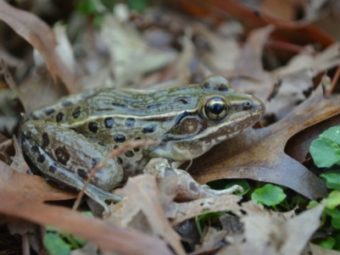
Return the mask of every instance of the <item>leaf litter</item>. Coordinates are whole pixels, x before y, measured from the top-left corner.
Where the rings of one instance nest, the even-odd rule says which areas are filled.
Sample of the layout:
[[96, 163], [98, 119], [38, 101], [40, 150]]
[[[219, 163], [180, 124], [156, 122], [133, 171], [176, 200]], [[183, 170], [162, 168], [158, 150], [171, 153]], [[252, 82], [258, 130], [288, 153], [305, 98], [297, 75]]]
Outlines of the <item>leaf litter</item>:
[[[321, 198], [327, 195], [325, 183], [304, 165], [308, 146], [291, 143], [305, 131], [307, 144], [311, 143], [311, 129], [315, 128], [317, 134], [320, 126], [330, 120], [338, 123], [340, 95], [324, 95], [322, 81], [318, 87], [318, 76], [340, 64], [339, 43], [327, 44], [322, 51], [308, 47], [295, 47], [300, 50], [284, 64], [277, 65], [270, 71], [265, 69], [262, 58], [270, 46], [269, 41], [278, 34], [275, 26], [263, 26], [263, 18], [267, 18], [268, 23], [279, 26], [300, 28], [311, 20], [317, 19], [320, 6], [314, 3], [304, 5], [306, 16], [302, 22], [290, 21], [283, 24], [277, 17], [262, 13], [259, 17], [251, 18], [263, 27], [244, 35], [244, 29], [229, 30], [233, 21], [227, 21], [218, 27], [226, 29], [227, 33], [216, 32], [216, 24], [199, 23], [173, 10], [165, 15], [162, 9], [152, 9], [144, 14], [131, 14], [127, 9], [120, 9], [120, 15], [106, 13], [100, 30], [93, 33], [89, 27], [82, 28], [89, 37], [79, 37], [77, 42], [71, 41], [63, 26], [57, 25], [52, 29], [35, 15], [15, 8], [1, 0], [0, 5], [0, 18], [33, 46], [35, 54], [33, 67], [15, 88], [28, 113], [42, 104], [49, 104], [62, 95], [105, 86], [127, 86], [137, 88], [147, 88], [154, 82], [153, 88], [178, 86], [189, 81], [199, 81], [211, 74], [221, 74], [229, 78], [234, 88], [253, 93], [265, 101], [267, 108], [267, 116], [274, 116], [274, 124], [249, 130], [237, 137], [222, 144], [194, 162], [190, 170], [193, 176], [202, 183], [223, 179], [249, 179], [281, 185], [311, 199]], [[309, 243], [321, 223], [319, 219], [323, 209], [323, 205], [298, 213], [293, 210], [287, 213], [269, 209], [250, 201], [244, 202], [244, 198], [232, 194], [180, 202], [175, 200], [174, 193], [179, 184], [178, 180], [166, 176], [163, 181], [147, 174], [131, 178], [117, 193], [125, 194], [125, 199], [111, 207], [111, 214], [105, 214], [101, 220], [96, 210], [97, 218], [90, 219], [67, 207], [53, 204], [57, 201], [74, 199], [75, 195], [50, 186], [41, 177], [29, 175], [19, 148], [15, 142], [15, 154], [11, 167], [0, 161], [0, 213], [42, 225], [51, 225], [90, 241], [85, 247], [71, 253], [92, 254], [99, 248], [105, 251], [117, 251], [123, 254], [184, 254], [190, 253], [243, 254], [302, 254], [308, 250], [317, 255], [320, 247]], [[218, 222], [219, 228], [213, 221], [202, 229], [198, 240], [190, 249], [183, 247], [181, 240], [185, 239], [178, 229], [199, 216], [217, 212], [221, 213]], [[163, 42], [161, 49], [150, 44], [156, 33], [151, 34], [147, 41], [144, 36], [151, 28], [160, 30], [168, 39]], [[34, 92], [46, 90], [45, 102], [39, 102]], [[287, 146], [302, 149], [296, 153], [287, 155]], [[136, 21], [149, 23], [149, 27], [141, 29]], [[15, 127], [15, 117], [11, 123], [5, 120], [5, 125]], [[195, 227], [188, 231], [188, 236], [195, 236]], [[263, 10], [273, 8], [269, 0]], [[287, 6], [288, 14], [293, 12], [295, 7]], [[240, 36], [246, 36], [245, 44], [240, 43]], [[11, 69], [14, 77], [18, 81], [17, 73]], [[60, 89], [56, 84], [62, 84], [66, 90]], [[9, 143], [5, 142], [1, 148], [7, 148]], [[237, 7], [238, 3], [231, 3], [230, 7]], [[207, 5], [218, 5], [216, 0]], [[48, 72], [43, 72], [45, 62]], [[230, 11], [235, 15], [237, 8]], [[128, 19], [134, 15], [136, 19]]]

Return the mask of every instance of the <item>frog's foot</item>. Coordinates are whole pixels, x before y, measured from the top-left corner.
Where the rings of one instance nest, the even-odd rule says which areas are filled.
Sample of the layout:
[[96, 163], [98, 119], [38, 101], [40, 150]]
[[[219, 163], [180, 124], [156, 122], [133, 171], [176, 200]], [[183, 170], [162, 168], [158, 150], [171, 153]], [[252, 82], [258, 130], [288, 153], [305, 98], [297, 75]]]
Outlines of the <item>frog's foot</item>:
[[90, 183], [88, 183], [82, 178], [78, 175], [64, 167], [63, 165], [56, 161], [44, 150], [39, 146], [32, 141], [27, 139], [23, 138], [22, 143], [23, 148], [25, 149], [27, 160], [30, 163], [32, 159], [36, 159], [33, 167], [39, 169], [43, 174], [54, 182], [64, 184], [78, 190], [83, 190], [86, 195], [102, 206], [103, 206], [106, 211], [109, 211], [106, 201], [118, 202], [122, 200], [121, 196], [108, 192]]
[[220, 190], [216, 190], [211, 188], [207, 185], [201, 185], [201, 188], [204, 189], [204, 194], [205, 192], [206, 196], [219, 196], [227, 194], [232, 194], [238, 192], [242, 192], [245, 190], [239, 185], [234, 185], [226, 189]]
[[[216, 190], [212, 189], [207, 185], [202, 185], [196, 182], [189, 173], [183, 170], [172, 167], [166, 159], [158, 158], [154, 159], [150, 160], [144, 171], [145, 172], [155, 175], [164, 185], [169, 187], [171, 185], [170, 189], [173, 195], [176, 200], [187, 201], [194, 200], [199, 198], [208, 197], [214, 197], [233, 193], [239, 191], [243, 191], [242, 186], [236, 185], [224, 190]], [[169, 179], [172, 178], [172, 181]]]

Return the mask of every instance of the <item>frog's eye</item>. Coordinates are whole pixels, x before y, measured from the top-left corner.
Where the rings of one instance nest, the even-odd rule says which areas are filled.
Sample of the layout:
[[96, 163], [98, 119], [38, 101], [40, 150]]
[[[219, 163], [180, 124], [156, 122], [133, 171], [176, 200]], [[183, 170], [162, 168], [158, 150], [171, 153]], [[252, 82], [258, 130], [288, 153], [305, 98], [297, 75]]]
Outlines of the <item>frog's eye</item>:
[[206, 103], [204, 107], [204, 113], [206, 117], [210, 120], [220, 120], [224, 118], [227, 114], [228, 112], [228, 108], [227, 104], [223, 98], [219, 97], [212, 97], [214, 98], [210, 98]]

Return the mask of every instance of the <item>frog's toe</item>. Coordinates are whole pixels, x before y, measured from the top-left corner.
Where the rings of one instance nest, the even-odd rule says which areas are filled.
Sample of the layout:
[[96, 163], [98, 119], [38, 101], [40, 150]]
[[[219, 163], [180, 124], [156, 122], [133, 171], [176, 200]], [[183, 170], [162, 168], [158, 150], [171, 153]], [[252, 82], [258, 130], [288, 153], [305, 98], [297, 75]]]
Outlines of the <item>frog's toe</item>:
[[208, 195], [213, 196], [219, 196], [227, 194], [232, 194], [238, 192], [243, 192], [244, 190], [242, 186], [238, 185], [234, 185], [226, 189], [220, 190], [216, 190], [212, 189], [207, 185], [202, 185], [202, 187]]
[[111, 202], [115, 203], [120, 202], [123, 198], [122, 196], [105, 191], [93, 185], [88, 185], [85, 189], [85, 193], [92, 199], [99, 204], [108, 212], [109, 210], [107, 203]]

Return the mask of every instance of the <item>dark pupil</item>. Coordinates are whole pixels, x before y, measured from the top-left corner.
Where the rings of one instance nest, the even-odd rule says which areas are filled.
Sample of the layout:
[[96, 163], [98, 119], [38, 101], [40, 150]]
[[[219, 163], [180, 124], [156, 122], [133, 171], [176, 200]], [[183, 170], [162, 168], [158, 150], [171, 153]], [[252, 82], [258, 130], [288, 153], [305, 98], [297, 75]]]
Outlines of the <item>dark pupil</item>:
[[217, 115], [223, 112], [225, 108], [225, 105], [221, 102], [215, 102], [213, 103], [208, 105], [208, 110], [212, 113]]

